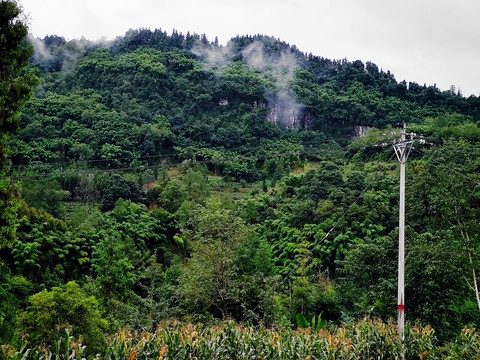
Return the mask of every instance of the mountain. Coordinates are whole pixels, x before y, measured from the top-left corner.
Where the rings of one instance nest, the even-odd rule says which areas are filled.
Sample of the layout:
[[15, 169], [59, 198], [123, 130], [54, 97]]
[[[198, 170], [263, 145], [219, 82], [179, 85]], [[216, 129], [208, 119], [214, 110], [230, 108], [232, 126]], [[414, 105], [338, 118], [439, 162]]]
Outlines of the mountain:
[[[76, 339], [86, 338], [92, 356], [103, 349], [103, 338], [121, 328], [146, 329], [172, 318], [213, 324], [224, 318], [239, 322], [295, 328], [299, 319], [340, 324], [367, 315], [388, 320], [396, 315], [396, 288], [398, 221], [398, 168], [390, 143], [400, 138], [399, 128], [406, 122], [409, 134], [417, 139], [407, 161], [406, 300], [407, 321], [432, 325], [440, 341], [450, 341], [464, 326], [480, 324], [476, 284], [479, 265], [479, 197], [480, 99], [399, 80], [371, 62], [332, 60], [301, 52], [294, 46], [264, 35], [235, 37], [224, 47], [204, 36], [134, 29], [111, 42], [95, 43], [84, 39], [67, 41], [61, 37], [29, 38], [36, 51], [29, 62], [42, 81], [22, 110], [18, 132], [9, 142], [12, 166], [5, 184], [11, 181], [16, 209], [16, 240], [11, 247], [0, 248], [0, 317], [6, 326], [0, 338], [9, 343], [19, 334], [29, 334], [30, 346], [37, 347], [55, 341], [66, 326]], [[74, 317], [69, 308], [79, 308], [84, 318]]]
[[357, 127], [384, 127], [403, 123], [420, 124], [428, 117], [451, 113], [463, 114], [475, 123], [480, 119], [480, 100], [473, 96], [465, 98], [458, 94], [412, 83], [397, 82], [392, 74], [379, 69], [375, 64], [368, 62], [326, 59], [301, 52], [295, 47], [273, 38], [260, 35], [233, 38], [225, 47], [208, 41], [204, 36], [174, 33], [170, 36], [159, 30], [130, 30], [126, 35], [106, 44], [97, 44], [84, 40], [67, 41], [55, 36], [31, 40], [37, 49], [31, 63], [41, 71], [43, 83], [36, 91], [36, 98], [28, 104], [21, 121], [19, 136], [12, 145], [12, 157], [17, 165], [36, 161], [84, 160], [117, 157], [149, 156], [189, 147], [235, 149], [246, 146], [258, 146], [262, 140], [275, 140], [295, 130], [307, 130], [298, 136], [324, 136], [345, 146]]

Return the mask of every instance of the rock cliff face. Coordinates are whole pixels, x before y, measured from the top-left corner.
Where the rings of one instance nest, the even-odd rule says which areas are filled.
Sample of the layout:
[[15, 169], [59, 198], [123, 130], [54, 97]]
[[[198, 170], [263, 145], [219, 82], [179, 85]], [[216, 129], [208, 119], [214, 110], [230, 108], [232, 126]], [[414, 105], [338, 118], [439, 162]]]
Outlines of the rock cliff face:
[[270, 105], [270, 110], [267, 116], [267, 121], [290, 128], [298, 127], [302, 126], [302, 120], [304, 116], [301, 106], [291, 106], [291, 104], [285, 104], [281, 102], [275, 102]]
[[354, 138], [358, 138], [358, 137], [362, 138], [365, 137], [365, 134], [369, 127], [367, 126], [358, 125], [357, 127], [356, 125], [353, 131], [352, 136]]
[[[272, 103], [269, 107], [269, 111], [267, 115], [267, 121], [268, 121], [287, 128], [297, 128], [306, 129], [310, 128], [313, 121], [314, 121], [314, 117], [310, 114], [304, 111], [303, 106], [287, 106], [281, 103]], [[258, 105], [265, 107], [265, 104]]]

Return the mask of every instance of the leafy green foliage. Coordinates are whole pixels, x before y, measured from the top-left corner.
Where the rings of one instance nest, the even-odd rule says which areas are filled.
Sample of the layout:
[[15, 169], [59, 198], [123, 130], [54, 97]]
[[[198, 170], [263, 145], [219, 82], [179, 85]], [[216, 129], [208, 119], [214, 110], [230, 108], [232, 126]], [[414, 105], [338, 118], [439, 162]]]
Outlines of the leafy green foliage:
[[63, 190], [60, 184], [56, 180], [51, 179], [40, 180], [37, 179], [33, 180], [27, 180], [23, 182], [21, 192], [23, 198], [28, 205], [35, 208], [44, 210], [54, 216], [60, 219], [64, 219], [66, 212], [65, 206], [62, 201], [66, 199], [70, 195], [68, 191]]
[[223, 318], [231, 315], [232, 303], [238, 301], [236, 293], [239, 289], [238, 281], [235, 276], [234, 255], [236, 247], [247, 238], [251, 230], [241, 219], [234, 216], [227, 210], [221, 209], [221, 203], [214, 199], [207, 203], [205, 208], [196, 210], [182, 233], [182, 237], [192, 248], [192, 255], [185, 273], [180, 280], [181, 287], [180, 291], [186, 302], [191, 309], [208, 310], [215, 312], [220, 311]]
[[138, 185], [134, 180], [128, 179], [124, 177], [119, 174], [114, 174], [107, 178], [107, 182], [103, 187], [101, 203], [101, 207], [102, 211], [112, 210], [119, 199], [136, 201], [137, 202], [141, 202], [143, 198], [142, 194]]
[[0, 127], [2, 135], [1, 142], [2, 148], [2, 163], [5, 158], [5, 142], [4, 137], [16, 130], [18, 117], [20, 109], [31, 95], [32, 89], [37, 83], [38, 80], [31, 71], [24, 71], [27, 67], [29, 58], [33, 53], [33, 48], [28, 42], [26, 38], [28, 31], [27, 27], [21, 16], [21, 10], [14, 1], [2, 1], [0, 5], [1, 12], [0, 23], [0, 30], [3, 35], [2, 40], [0, 67]]
[[433, 141], [440, 142], [445, 139], [457, 139], [461, 138], [470, 141], [478, 142], [480, 138], [480, 127], [472, 121], [471, 117], [465, 116], [459, 113], [454, 113], [452, 114], [446, 114], [435, 117], [428, 117], [423, 123], [416, 126], [412, 129], [426, 135]]
[[305, 329], [310, 327], [312, 330], [317, 332], [323, 329], [327, 326], [327, 321], [321, 318], [321, 314], [320, 313], [316, 319], [315, 315], [312, 319], [311, 324], [310, 322], [309, 324], [304, 315], [300, 313], [296, 315], [297, 323], [299, 328]]
[[23, 205], [19, 213], [21, 217], [18, 222], [18, 240], [11, 249], [11, 257], [17, 273], [38, 284], [46, 283], [51, 286], [63, 284], [65, 280], [74, 280], [85, 268], [81, 265], [88, 260], [86, 250], [88, 246], [82, 238], [66, 232], [66, 224], [41, 210], [37, 210]]
[[16, 317], [21, 308], [25, 305], [25, 299], [30, 295], [33, 288], [33, 284], [22, 276], [14, 275], [11, 274], [6, 264], [0, 264], [1, 273], [0, 278], [0, 338], [2, 342], [6, 344], [12, 340], [16, 331]]
[[[10, 163], [7, 159], [8, 147], [8, 141], [11, 135], [17, 130], [18, 124], [19, 112], [31, 95], [33, 87], [38, 83], [38, 79], [32, 70], [28, 70], [28, 60], [33, 53], [33, 49], [26, 39], [28, 29], [21, 17], [21, 10], [15, 1], [1, 1], [0, 6], [0, 32], [2, 36], [0, 42], [0, 177], [4, 177], [8, 172]], [[0, 178], [0, 247], [13, 245], [15, 237], [15, 217], [19, 207], [18, 200], [18, 190], [11, 182]]]
[[55, 338], [57, 333], [67, 328], [71, 327], [71, 333], [75, 338], [82, 337], [84, 342], [89, 348], [89, 353], [92, 354], [101, 349], [103, 345], [103, 332], [107, 325], [106, 321], [102, 319], [98, 307], [98, 302], [92, 297], [87, 297], [83, 295], [78, 285], [74, 282], [68, 282], [65, 290], [58, 288], [53, 288], [51, 292], [43, 291], [30, 297], [30, 304], [26, 311], [20, 315], [19, 320], [20, 330], [28, 335], [29, 343], [34, 346], [44, 346], [51, 343]]

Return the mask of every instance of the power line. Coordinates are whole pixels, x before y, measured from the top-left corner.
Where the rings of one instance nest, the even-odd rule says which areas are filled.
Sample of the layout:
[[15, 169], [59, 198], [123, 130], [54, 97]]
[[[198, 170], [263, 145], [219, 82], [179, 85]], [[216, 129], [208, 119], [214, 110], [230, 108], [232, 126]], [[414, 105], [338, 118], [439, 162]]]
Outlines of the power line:
[[[39, 163], [35, 162], [30, 164], [20, 164], [12, 165], [11, 168], [25, 168], [46, 166], [79, 164], [101, 162], [103, 163], [112, 161], [135, 160], [143, 160], [167, 157], [179, 156], [183, 155], [180, 153], [167, 153], [163, 154], [125, 157], [103, 158], [86, 159], [82, 160], [68, 161]], [[334, 147], [323, 147], [318, 150], [328, 152], [358, 150], [370, 147], [376, 147], [372, 144], [367, 144], [363, 145], [353, 145]], [[244, 146], [233, 148], [208, 148], [209, 150], [218, 151], [224, 151], [228, 153], [239, 151], [247, 152], [262, 149], [265, 145], [259, 145], [252, 147], [244, 147]], [[302, 143], [286, 142], [279, 145], [297, 145], [305, 147], [305, 146], [320, 145], [325, 143], [322, 141], [300, 142]], [[193, 150], [204, 149], [206, 148], [196, 148]], [[279, 146], [275, 142], [272, 146]], [[188, 150], [189, 147], [183, 148]]]
[[[21, 168], [36, 167], [54, 165], [64, 165], [84, 163], [104, 162], [124, 160], [140, 160], [176, 156], [180, 156], [183, 154], [176, 152], [178, 153], [170, 153], [154, 155], [136, 156], [126, 157], [104, 158], [87, 159], [83, 160], [42, 163], [22, 164], [12, 165], [11, 168]], [[252, 147], [244, 147], [244, 146], [226, 149], [227, 148], [208, 148], [209, 150], [218, 151], [224, 151], [228, 153], [239, 151], [241, 150], [247, 152], [262, 149], [264, 145], [259, 145]], [[324, 142], [314, 141], [310, 141], [312, 142], [294, 143], [287, 142], [283, 145], [296, 145], [303, 146], [320, 145]], [[337, 148], [332, 147], [328, 148], [321, 148], [322, 151], [344, 151], [352, 148], [350, 147], [339, 147]], [[206, 149], [204, 148], [196, 148], [193, 150]], [[190, 149], [187, 146], [185, 150]], [[271, 144], [274, 145], [278, 146], [278, 144]]]
[[[352, 147], [346, 148], [328, 148], [299, 151], [247, 156], [239, 156], [218, 160], [211, 159], [207, 160], [188, 160], [181, 162], [166, 164], [161, 164], [119, 168], [113, 169], [98, 169], [75, 171], [66, 171], [62, 172], [31, 175], [26, 175], [7, 177], [2, 179], [16, 179], [65, 176], [72, 175], [80, 175], [98, 173], [105, 173], [120, 172], [144, 170], [148, 169], [165, 168], [187, 165], [188, 166], [206, 164], [214, 164], [231, 161], [240, 160], [257, 160], [286, 155], [315, 155], [330, 151], [342, 151], [352, 149]], [[313, 248], [309, 249], [307, 254], [313, 254], [318, 248], [332, 233], [345, 218], [353, 207], [362, 198], [365, 193], [380, 176], [380, 172], [378, 172], [367, 185], [347, 208], [321, 240], [316, 243]], [[253, 309], [249, 311], [245, 317], [241, 322], [247, 321], [257, 309], [265, 303], [271, 295], [291, 277], [293, 273], [298, 270], [298, 266], [288, 272], [265, 296]], [[163, 154], [154, 156], [140, 157], [101, 159], [94, 159], [84, 162], [124, 160], [173, 156], [182, 154]], [[434, 159], [430, 159], [435, 163], [450, 170], [456, 174], [470, 181], [473, 181], [476, 185], [480, 185], [478, 181], [471, 179], [460, 172]], [[414, 148], [412, 149], [424, 157], [429, 155]], [[250, 151], [261, 148], [260, 146], [247, 149], [241, 147], [241, 149]], [[358, 149], [366, 148], [370, 145], [365, 145], [357, 148]], [[387, 161], [392, 159], [394, 155], [393, 153]], [[82, 162], [68, 163], [74, 165]], [[231, 152], [233, 149], [224, 149]], [[53, 163], [41, 165], [53, 165]], [[56, 163], [60, 165], [66, 163]], [[298, 144], [291, 143], [293, 146]], [[304, 145], [310, 143], [299, 144]], [[314, 141], [309, 144], [314, 144]]]
[[0, 180], [15, 180], [31, 178], [38, 178], [55, 177], [77, 175], [82, 175], [100, 173], [109, 173], [133, 171], [152, 169], [173, 167], [185, 165], [191, 166], [193, 165], [218, 164], [227, 163], [231, 161], [246, 160], [259, 160], [268, 158], [272, 158], [284, 155], [319, 155], [325, 152], [321, 149], [314, 149], [312, 150], [285, 153], [277, 153], [261, 155], [239, 156], [217, 160], [216, 159], [202, 160], [186, 160], [179, 162], [166, 164], [146, 165], [131, 167], [127, 167], [111, 169], [94, 169], [74, 171], [69, 171], [49, 172], [40, 174], [22, 175], [8, 176], [0, 178]]
[[[229, 161], [248, 160], [256, 159], [257, 160], [275, 157], [285, 155], [320, 155], [324, 153], [340, 151], [365, 149], [373, 145], [363, 145], [365, 146], [353, 147], [329, 148], [311, 149], [295, 152], [283, 152], [260, 155], [252, 155], [246, 156], [238, 155], [230, 158], [202, 160], [191, 160], [187, 159], [180, 162], [165, 164], [146, 165], [136, 166], [130, 166], [111, 169], [93, 169], [73, 171], [48, 172], [39, 174], [19, 175], [14, 175], [1, 177], [0, 180], [15, 180], [31, 178], [40, 178], [90, 174], [101, 173], [108, 173], [123, 172], [173, 167], [187, 165], [221, 164]], [[95, 162], [126, 160], [138, 160], [152, 158], [158, 158], [182, 155], [177, 153], [172, 153], [168, 154], [163, 154], [140, 157], [111, 158], [105, 159], [95, 159], [72, 162], [47, 163], [26, 165], [15, 165], [18, 167], [22, 167], [23, 169], [34, 168], [42, 166], [62, 165], [66, 164], [70, 166], [80, 164]], [[241, 147], [234, 149], [224, 149], [228, 151], [243, 150], [251, 151], [262, 148], [262, 146], [247, 148]], [[318, 144], [318, 142], [307, 142], [300, 145], [313, 145]], [[452, 170], [462, 177], [467, 177], [456, 170]], [[424, 156], [427, 155], [414, 148], [415, 151]], [[474, 181], [477, 185], [480, 183], [468, 178], [469, 180]], [[440, 163], [439, 164], [448, 168], [449, 167]]]
[[[370, 187], [373, 182], [379, 177], [378, 173], [369, 183], [349, 206], [342, 215], [335, 223], [332, 227], [318, 243], [310, 250], [308, 250], [308, 254], [312, 254], [316, 249], [331, 233], [346, 216], [350, 210]], [[268, 297], [276, 291], [298, 268], [294, 268], [282, 278], [282, 280], [266, 295], [264, 299], [251, 310], [249, 312], [241, 322], [242, 323], [249, 319], [252, 314], [266, 301]], [[450, 167], [439, 162], [432, 158], [429, 158], [436, 163], [473, 182], [478, 185], [480, 185], [480, 183], [468, 177], [456, 170]], [[412, 147], [412, 149], [424, 156], [426, 156], [424, 153]], [[387, 160], [389, 161], [393, 158], [394, 154]]]
[[[437, 160], [432, 156], [428, 159], [430, 160], [438, 166], [440, 166], [447, 169], [451, 171], [457, 175], [471, 182], [472, 182], [478, 186], [480, 186], [480, 181], [478, 181], [469, 177], [463, 173]], [[412, 149], [416, 152], [423, 156], [427, 156], [428, 155], [414, 147]]]
[[[117, 161], [130, 160], [143, 160], [182, 155], [178, 153], [166, 153], [164, 154], [137, 156], [124, 157], [104, 158], [99, 158], [80, 160], [42, 163], [20, 164], [12, 165], [11, 168], [25, 168], [46, 166], [79, 164], [88, 163]], [[358, 150], [366, 148], [377, 148], [382, 146], [386, 147], [387, 143], [381, 142], [383, 143], [376, 143], [357, 145], [351, 144], [347, 146], [321, 148], [322, 151], [339, 151]], [[245, 152], [261, 149], [264, 145], [257, 145], [259, 146], [249, 147], [242, 146], [234, 148], [209, 148], [207, 149], [229, 152], [235, 152], [241, 150]], [[313, 141], [297, 143], [292, 143], [288, 141], [284, 144], [289, 145], [289, 144], [302, 146], [321, 145], [325, 143], [322, 141]], [[374, 139], [378, 140], [379, 136], [371, 136], [368, 135], [357, 138], [363, 140]], [[388, 137], [396, 134], [396, 132], [392, 132], [391, 134], [381, 134]], [[205, 149], [200, 147], [194, 150], [201, 149]], [[275, 146], [279, 144], [271, 144]]]
[[154, 158], [168, 157], [178, 155], [177, 153], [168, 153], [166, 154], [150, 155], [138, 157], [130, 157], [108, 158], [99, 158], [82, 160], [59, 162], [43, 163], [34, 163], [23, 165], [24, 164], [12, 165], [11, 168], [23, 168], [36, 167], [58, 165], [66, 165], [86, 163], [103, 162], [115, 161], [124, 160], [140, 160]]

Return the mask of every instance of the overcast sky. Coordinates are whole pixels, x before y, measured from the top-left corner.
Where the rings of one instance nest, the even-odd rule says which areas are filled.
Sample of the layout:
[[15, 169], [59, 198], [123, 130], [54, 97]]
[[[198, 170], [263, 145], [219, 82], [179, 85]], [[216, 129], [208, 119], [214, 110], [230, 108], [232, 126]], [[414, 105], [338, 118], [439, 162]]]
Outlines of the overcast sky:
[[173, 29], [183, 33], [205, 34], [212, 42], [216, 35], [222, 45], [231, 38], [237, 35], [249, 35], [262, 34], [272, 36], [296, 46], [301, 51], [332, 59], [372, 61], [385, 71], [390, 70], [398, 81], [405, 80], [430, 85], [436, 84], [441, 90], [448, 90], [452, 84], [466, 96], [480, 94], [480, 1], [475, 0], [142, 0], [19, 0], [30, 19], [30, 32], [36, 37], [43, 38], [46, 34], [64, 36], [67, 40], [83, 37], [93, 41], [102, 38], [111, 39], [123, 35], [128, 29], [147, 28], [160, 28], [170, 34]]

